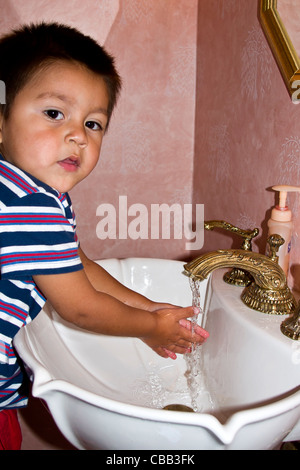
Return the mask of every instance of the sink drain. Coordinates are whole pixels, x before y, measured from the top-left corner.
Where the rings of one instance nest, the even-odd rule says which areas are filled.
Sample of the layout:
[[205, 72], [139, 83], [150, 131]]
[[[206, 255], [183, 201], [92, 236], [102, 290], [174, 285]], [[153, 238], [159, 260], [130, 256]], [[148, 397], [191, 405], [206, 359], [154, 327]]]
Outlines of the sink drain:
[[179, 411], [182, 412], [193, 412], [195, 411], [191, 408], [187, 406], [180, 404], [172, 404], [168, 405], [167, 404], [164, 408], [163, 406], [163, 410]]

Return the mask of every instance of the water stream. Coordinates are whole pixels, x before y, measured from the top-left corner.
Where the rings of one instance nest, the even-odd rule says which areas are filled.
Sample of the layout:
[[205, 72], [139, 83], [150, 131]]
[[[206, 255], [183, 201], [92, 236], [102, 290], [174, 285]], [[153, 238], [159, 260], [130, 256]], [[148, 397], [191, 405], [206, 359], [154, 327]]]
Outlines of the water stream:
[[[203, 411], [203, 406], [207, 407], [207, 403], [203, 403], [203, 394], [205, 394], [205, 387], [203, 374], [201, 373], [202, 357], [202, 345], [193, 345], [191, 352], [184, 355], [187, 367], [186, 376], [188, 386], [191, 398], [191, 406], [195, 412], [199, 412]], [[192, 329], [193, 331], [195, 327], [199, 322], [199, 317], [203, 316], [203, 312], [201, 307], [200, 288], [200, 281], [192, 278], [190, 278], [190, 285], [192, 293], [192, 306], [199, 308], [199, 313], [191, 318]], [[209, 402], [211, 398], [207, 396]]]
[[[194, 345], [191, 352], [184, 355], [184, 361], [175, 374], [173, 361], [168, 362], [164, 365], [157, 365], [155, 361], [147, 363], [147, 369], [146, 376], [143, 372], [133, 384], [133, 403], [141, 405], [161, 409], [167, 406], [189, 406], [195, 413], [208, 412], [214, 409], [215, 406], [206, 384], [206, 375], [204, 365], [203, 350], [203, 346], [199, 345]], [[202, 326], [202, 318], [204, 314], [201, 307], [200, 290], [200, 281], [189, 278], [192, 295], [192, 306], [199, 308], [199, 313], [190, 319], [192, 324], [192, 330], [198, 325]]]

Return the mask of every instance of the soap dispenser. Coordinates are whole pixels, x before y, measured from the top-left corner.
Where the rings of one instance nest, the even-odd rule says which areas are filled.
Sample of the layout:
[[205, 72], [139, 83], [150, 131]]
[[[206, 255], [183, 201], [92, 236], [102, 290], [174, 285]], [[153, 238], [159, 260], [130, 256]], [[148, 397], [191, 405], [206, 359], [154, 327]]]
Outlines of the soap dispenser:
[[280, 265], [286, 275], [288, 274], [290, 253], [291, 249], [291, 242], [293, 227], [292, 213], [286, 204], [287, 194], [289, 192], [300, 192], [300, 187], [285, 185], [272, 186], [272, 189], [279, 192], [279, 204], [272, 209], [271, 216], [267, 224], [269, 230], [267, 235], [277, 234], [284, 238], [285, 242], [279, 249], [277, 253], [279, 267]]

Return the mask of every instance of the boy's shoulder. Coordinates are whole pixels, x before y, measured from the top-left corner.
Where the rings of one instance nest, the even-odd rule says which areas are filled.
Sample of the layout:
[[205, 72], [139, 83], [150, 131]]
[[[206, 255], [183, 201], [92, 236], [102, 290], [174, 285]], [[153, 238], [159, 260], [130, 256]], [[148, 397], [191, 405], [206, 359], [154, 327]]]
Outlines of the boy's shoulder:
[[0, 181], [1, 189], [0, 204], [6, 207], [16, 205], [20, 206], [25, 205], [32, 205], [61, 206], [66, 207], [71, 204], [71, 203], [68, 193], [62, 194], [40, 181], [31, 175], [27, 173], [0, 157]]

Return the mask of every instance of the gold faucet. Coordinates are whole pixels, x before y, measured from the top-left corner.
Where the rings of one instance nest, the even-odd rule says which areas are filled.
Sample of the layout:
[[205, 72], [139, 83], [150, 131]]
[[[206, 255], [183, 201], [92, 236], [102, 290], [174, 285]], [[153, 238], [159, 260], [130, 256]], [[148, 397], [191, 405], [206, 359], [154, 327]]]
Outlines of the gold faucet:
[[[252, 249], [228, 249], [209, 252], [184, 265], [185, 274], [195, 279], [204, 280], [216, 269], [230, 267], [250, 273], [254, 281], [244, 289], [241, 298], [244, 303], [251, 308], [264, 313], [280, 315], [287, 315], [292, 314], [293, 316], [284, 321], [281, 327], [281, 331], [287, 336], [293, 339], [300, 339], [300, 304], [296, 309], [296, 301], [287, 284], [286, 274], [278, 264], [278, 258], [275, 253], [284, 241], [279, 235], [273, 235], [267, 239], [271, 249], [271, 257], [250, 251]], [[220, 221], [212, 221], [219, 226]]]
[[[253, 250], [252, 249], [252, 240], [260, 233], [258, 228], [251, 230], [244, 230], [229, 223], [225, 221], [213, 220], [208, 221], [204, 221], [204, 228], [207, 230], [213, 230], [216, 228], [220, 228], [230, 232], [238, 235], [242, 237], [243, 241], [241, 249], [249, 251]], [[251, 284], [253, 281], [251, 274], [242, 269], [238, 268], [233, 268], [230, 272], [226, 272], [223, 278], [225, 282], [231, 284], [245, 287]]]

